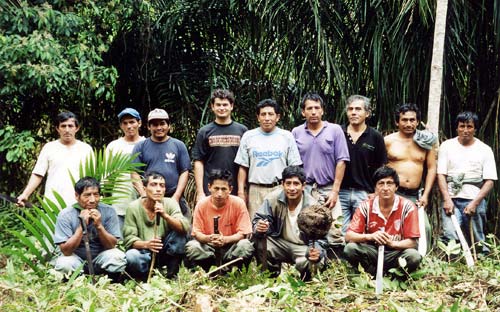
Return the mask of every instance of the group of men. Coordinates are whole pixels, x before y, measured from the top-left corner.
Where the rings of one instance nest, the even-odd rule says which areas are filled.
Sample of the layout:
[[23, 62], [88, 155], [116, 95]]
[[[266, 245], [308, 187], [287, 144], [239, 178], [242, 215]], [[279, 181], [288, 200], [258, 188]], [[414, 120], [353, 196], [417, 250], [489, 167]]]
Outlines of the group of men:
[[[460, 113], [456, 120], [458, 137], [443, 142], [436, 162], [436, 137], [425, 131], [419, 131], [420, 111], [415, 104], [401, 104], [394, 113], [398, 131], [385, 137], [366, 123], [372, 112], [370, 99], [359, 95], [349, 96], [345, 107], [348, 123], [342, 126], [323, 120], [324, 102], [318, 94], [308, 93], [302, 98], [301, 111], [306, 122], [290, 131], [277, 127], [281, 114], [279, 104], [270, 98], [257, 103], [256, 112], [259, 127], [251, 130], [231, 119], [235, 98], [231, 91], [218, 89], [212, 93], [210, 105], [216, 119], [199, 130], [192, 154], [197, 197], [193, 215], [183, 196], [191, 169], [191, 159], [184, 143], [170, 136], [170, 117], [164, 109], [154, 109], [148, 114], [147, 127], [151, 135], [146, 139], [139, 135], [142, 119], [136, 109], [126, 108], [117, 115], [124, 135], [107, 146], [109, 153], [137, 154], [135, 162], [143, 164], [144, 177], [132, 173], [129, 198], [124, 198], [111, 207], [100, 203], [100, 187], [97, 180], [87, 177], [81, 178], [70, 192], [68, 170], [78, 176], [78, 163], [90, 154], [91, 147], [75, 138], [80, 126], [75, 115], [68, 112], [59, 114], [56, 128], [61, 138], [44, 146], [26, 188], [17, 199], [22, 206], [47, 173], [45, 197], [54, 200], [53, 190], [63, 197], [66, 207], [58, 216], [54, 238], [59, 253], [54, 263], [57, 270], [70, 273], [85, 262], [85, 234], [90, 241], [93, 263], [97, 270], [117, 274], [126, 269], [135, 276], [144, 278], [154, 257], [158, 254], [157, 265], [166, 267], [169, 278], [175, 276], [184, 257], [186, 265], [199, 265], [205, 269], [233, 260], [239, 266], [247, 264], [255, 253], [255, 241], [264, 238], [267, 246], [263, 263], [271, 272], [278, 273], [282, 262], [292, 263], [304, 278], [310, 276], [312, 267], [324, 267], [329, 249], [340, 246], [345, 258], [356, 268], [360, 264], [371, 274], [376, 269], [377, 245], [385, 245], [385, 271], [400, 265], [399, 257], [405, 258], [407, 272], [417, 269], [422, 255], [416, 250], [421, 234], [417, 209], [427, 207], [436, 175], [443, 200], [443, 239], [457, 239], [449, 216], [454, 213], [466, 229], [472, 219], [474, 239], [480, 242], [484, 253], [488, 252], [484, 234], [486, 197], [497, 178], [492, 150], [474, 136], [479, 123], [477, 115], [469, 112]], [[323, 241], [309, 242], [300, 231], [297, 220], [304, 208], [321, 203], [336, 221]], [[120, 239], [124, 241], [125, 253], [115, 247]], [[422, 196], [416, 196], [423, 185]]]

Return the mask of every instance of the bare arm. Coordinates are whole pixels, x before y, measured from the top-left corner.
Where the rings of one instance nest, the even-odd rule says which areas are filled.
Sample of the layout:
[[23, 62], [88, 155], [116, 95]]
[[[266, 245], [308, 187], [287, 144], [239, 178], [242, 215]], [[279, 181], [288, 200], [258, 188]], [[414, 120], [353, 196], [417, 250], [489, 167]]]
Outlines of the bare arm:
[[96, 227], [99, 239], [101, 243], [106, 250], [114, 248], [116, 246], [118, 239], [107, 231], [102, 224], [98, 227], [97, 225]]
[[432, 149], [427, 152], [426, 162], [427, 170], [426, 178], [425, 179], [424, 192], [421, 199], [419, 201], [420, 205], [425, 208], [428, 206], [429, 196], [431, 192], [436, 178], [437, 170], [437, 163], [436, 159], [437, 155], [436, 154], [435, 148], [433, 145]]
[[189, 171], [187, 170], [186, 170], [179, 175], [179, 177], [176, 190], [175, 192], [172, 196], [172, 198], [178, 202], [179, 202], [183, 194], [188, 182], [189, 175]]
[[193, 236], [201, 243], [208, 244], [212, 245], [216, 247], [222, 247], [227, 244], [228, 244], [236, 243], [245, 237], [242, 233], [236, 233], [232, 235], [228, 236], [224, 236], [221, 234], [214, 234], [206, 235], [198, 231], [195, 231]]
[[391, 248], [401, 250], [411, 248], [415, 248], [417, 244], [416, 243], [416, 239], [410, 238], [399, 241], [393, 241], [387, 233], [382, 231], [378, 231], [370, 234], [361, 233], [357, 233], [349, 230], [346, 234], [345, 238], [347, 242], [362, 243], [368, 243], [372, 242], [381, 245], [386, 245]]
[[139, 240], [134, 242], [131, 247], [135, 249], [147, 249], [153, 252], [159, 252], [163, 247], [163, 245], [161, 239], [157, 238], [153, 238], [153, 239], [146, 241]]
[[160, 214], [161, 218], [162, 218], [167, 222], [168, 226], [174, 230], [175, 231], [181, 234], [185, 234], [186, 232], [184, 229], [181, 221], [171, 216], [164, 210], [163, 203], [161, 202], [156, 202], [155, 205], [155, 213], [156, 213]]
[[24, 201], [28, 200], [29, 197], [34, 191], [41, 183], [43, 179], [43, 176], [42, 176], [32, 173], [30, 177], [27, 185], [23, 192], [17, 197], [17, 204], [20, 206], [24, 206]]
[[60, 244], [59, 246], [61, 251], [65, 256], [69, 256], [74, 253], [74, 252], [78, 247], [80, 244], [83, 237], [83, 233], [82, 228], [80, 225], [76, 230], [73, 236], [72, 236], [65, 242]]
[[142, 183], [140, 175], [136, 172], [132, 172], [131, 174], [131, 178], [133, 182], [134, 187], [136, 190], [140, 197], [145, 197], [146, 195], [143, 184]]
[[206, 195], [204, 191], [203, 183], [204, 171], [204, 164], [203, 162], [199, 160], [195, 160], [194, 163], [194, 175], [196, 187], [197, 197], [197, 202], [201, 200], [206, 197]]
[[243, 166], [240, 166], [239, 168], [237, 182], [238, 180], [238, 197], [242, 198], [246, 203], [245, 188], [247, 180], [248, 172], [248, 168]]
[[102, 219], [99, 210], [95, 209], [91, 209], [89, 210], [82, 210], [81, 215], [88, 212], [88, 216], [83, 218], [86, 220], [93, 219], [94, 223], [94, 227], [96, 228], [99, 239], [105, 250], [110, 249], [115, 247], [117, 243], [118, 239], [113, 235], [108, 232], [102, 223]]
[[328, 196], [328, 198], [325, 204], [330, 205], [328, 206], [331, 210], [335, 206], [338, 199], [340, 187], [345, 173], [346, 164], [345, 161], [340, 161], [336, 164], [335, 173], [335, 179], [332, 188], [332, 190]]
[[494, 183], [492, 180], [484, 180], [484, 182], [477, 196], [464, 208], [464, 212], [467, 214], [471, 215], [475, 213], [477, 207], [480, 203], [489, 193], [493, 187]]
[[447, 215], [449, 215], [453, 214], [454, 205], [448, 192], [448, 187], [446, 179], [446, 175], [441, 174], [437, 174], [438, 187], [439, 187], [442, 196], [443, 202], [443, 208], [445, 211]]

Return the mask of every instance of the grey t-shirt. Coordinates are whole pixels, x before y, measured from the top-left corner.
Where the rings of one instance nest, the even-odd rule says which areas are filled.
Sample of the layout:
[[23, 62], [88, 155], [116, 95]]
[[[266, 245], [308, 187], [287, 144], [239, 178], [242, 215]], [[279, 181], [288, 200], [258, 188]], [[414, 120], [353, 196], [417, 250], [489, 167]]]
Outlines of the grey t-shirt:
[[[59, 214], [57, 218], [54, 236], [54, 243], [58, 245], [65, 242], [73, 236], [80, 224], [79, 214], [81, 209], [76, 203], [75, 206], [64, 208]], [[117, 216], [115, 210], [110, 206], [105, 204], [99, 203], [97, 209], [101, 214], [102, 225], [103, 225], [107, 232], [119, 239], [122, 239]], [[92, 257], [94, 258], [105, 249], [100, 241], [95, 227], [93, 222], [89, 222], [91, 223], [87, 226], [89, 238], [89, 243]], [[86, 256], [84, 241], [82, 238], [79, 247], [73, 252], [78, 256], [85, 260]]]

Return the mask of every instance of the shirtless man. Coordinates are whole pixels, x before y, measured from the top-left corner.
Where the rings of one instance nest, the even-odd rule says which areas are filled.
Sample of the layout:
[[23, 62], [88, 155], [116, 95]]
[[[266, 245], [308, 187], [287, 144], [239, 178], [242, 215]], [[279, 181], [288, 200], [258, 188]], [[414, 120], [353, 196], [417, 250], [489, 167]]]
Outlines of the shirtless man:
[[[429, 201], [429, 196], [436, 178], [437, 167], [436, 156], [436, 152], [433, 146], [437, 138], [428, 131], [418, 131], [417, 127], [420, 122], [421, 113], [418, 107], [414, 104], [405, 104], [400, 105], [395, 112], [395, 120], [398, 131], [386, 136], [384, 139], [387, 152], [388, 166], [395, 169], [400, 179], [400, 184], [397, 193], [412, 201], [419, 207], [426, 209]], [[426, 214], [422, 210], [419, 216], [419, 222], [423, 221], [425, 225], [425, 231], [426, 245], [420, 246], [419, 251], [423, 256], [428, 251], [431, 243], [431, 228]], [[418, 191], [424, 178], [424, 171], [425, 173], [424, 191], [421, 197], [417, 200]], [[424, 237], [423, 233], [420, 234]]]
[[414, 139], [417, 127], [420, 121], [420, 109], [414, 104], [402, 104], [395, 110], [395, 118], [398, 131], [389, 135], [384, 138], [388, 159], [388, 165], [396, 170], [400, 178], [400, 186], [397, 192], [415, 202], [419, 188], [424, 177], [424, 169], [426, 169], [426, 174], [423, 194], [417, 203], [424, 208], [428, 205], [429, 196], [436, 177], [436, 153], [433, 148], [427, 149], [417, 144]]

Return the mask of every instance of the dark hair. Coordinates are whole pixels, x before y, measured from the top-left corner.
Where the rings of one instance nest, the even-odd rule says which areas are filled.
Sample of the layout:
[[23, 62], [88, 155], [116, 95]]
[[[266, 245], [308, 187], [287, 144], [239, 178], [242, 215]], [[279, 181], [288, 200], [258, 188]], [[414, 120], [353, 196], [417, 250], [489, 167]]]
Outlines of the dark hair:
[[375, 171], [373, 175], [374, 187], [378, 181], [385, 178], [391, 177], [395, 183], [398, 188], [400, 183], [398, 174], [397, 173], [393, 168], [386, 166], [382, 166]]
[[75, 122], [75, 126], [77, 127], [79, 126], [79, 122], [75, 114], [69, 111], [65, 111], [58, 114], [56, 118], [56, 127], [60, 127], [59, 126], [61, 123], [73, 118]]
[[146, 187], [148, 183], [150, 178], [155, 179], [161, 178], [166, 181], [164, 176], [158, 172], [154, 171], [149, 171], [145, 173], [142, 179], [143, 186]]
[[276, 114], [281, 114], [279, 105], [278, 104], [275, 100], [271, 99], [264, 99], [257, 104], [256, 109], [256, 114], [259, 115], [260, 113], [261, 108], [268, 107], [272, 107], [274, 110]]
[[291, 178], [296, 177], [303, 183], [305, 183], [306, 179], [304, 171], [302, 167], [298, 166], [288, 166], [283, 170], [282, 175], [282, 182], [283, 182], [287, 179]]
[[346, 101], [346, 109], [351, 104], [356, 101], [362, 101], [364, 105], [364, 109], [369, 113], [371, 113], [372, 109], [371, 107], [371, 103], [369, 98], [361, 95], [351, 95]]
[[233, 180], [232, 174], [230, 170], [224, 169], [213, 169], [209, 171], [207, 179], [208, 180], [208, 184], [212, 184], [215, 180], [220, 180], [227, 181], [229, 185], [231, 185]]
[[456, 117], [455, 122], [455, 126], [458, 127], [459, 122], [461, 122], [465, 123], [469, 121], [473, 121], [475, 129], [478, 129], [479, 127], [479, 119], [477, 114], [473, 112], [467, 111], [462, 111], [464, 112], [460, 112]]
[[210, 100], [211, 105], [212, 104], [214, 104], [216, 98], [222, 99], [226, 99], [231, 103], [229, 104], [234, 104], [235, 100], [234, 94], [230, 90], [222, 89], [216, 89], [212, 92]]
[[421, 119], [421, 112], [417, 105], [412, 103], [404, 103], [397, 106], [397, 107], [394, 113], [394, 117], [396, 122], [399, 122], [400, 116], [400, 115], [410, 111], [412, 111], [416, 113], [417, 121], [420, 121]]
[[92, 188], [96, 187], [100, 194], [100, 184], [98, 180], [93, 177], [87, 176], [82, 178], [77, 181], [74, 187], [75, 191], [78, 195], [80, 195], [88, 188]]
[[311, 92], [307, 92], [303, 97], [300, 106], [303, 111], [305, 108], [305, 102], [308, 100], [319, 102], [321, 106], [321, 108], [324, 108], [324, 102], [322, 98], [319, 94]]

